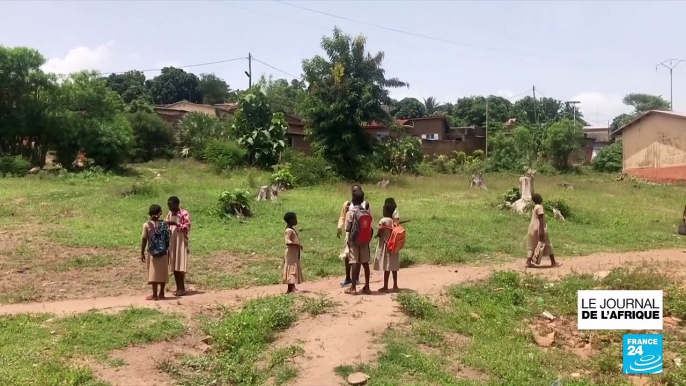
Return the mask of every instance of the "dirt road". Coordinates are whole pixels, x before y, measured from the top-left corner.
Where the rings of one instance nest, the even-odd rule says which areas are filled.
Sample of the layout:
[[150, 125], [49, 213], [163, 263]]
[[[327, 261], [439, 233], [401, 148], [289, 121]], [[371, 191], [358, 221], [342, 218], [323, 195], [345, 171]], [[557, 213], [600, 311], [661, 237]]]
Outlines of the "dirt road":
[[[399, 321], [401, 316], [397, 311], [391, 295], [376, 294], [380, 278], [378, 273], [371, 278], [374, 295], [350, 296], [344, 294], [338, 283], [339, 278], [304, 283], [300, 288], [309, 292], [326, 294], [340, 304], [339, 311], [334, 314], [302, 319], [279, 338], [277, 345], [293, 344], [297, 341], [304, 341], [305, 356], [299, 359], [300, 373], [294, 384], [306, 386], [313, 385], [337, 385], [340, 381], [332, 370], [338, 365], [372, 360], [378, 349], [374, 344], [374, 334], [382, 332], [392, 323]], [[0, 315], [23, 313], [50, 313], [61, 315], [86, 312], [91, 309], [116, 310], [131, 306], [156, 308], [191, 314], [200, 308], [214, 303], [229, 304], [238, 304], [246, 299], [282, 293], [285, 286], [279, 285], [227, 291], [200, 293], [180, 299], [155, 302], [144, 301], [144, 295], [71, 300], [55, 302], [0, 305]], [[445, 286], [483, 279], [495, 270], [512, 270], [523, 271], [523, 261], [493, 266], [423, 266], [401, 270], [399, 274], [400, 287], [414, 290], [423, 294], [438, 294]], [[563, 266], [555, 269], [537, 269], [528, 271], [551, 277], [562, 276], [575, 272], [582, 273], [592, 273], [609, 270], [614, 267], [638, 264], [644, 262], [663, 263], [673, 261], [682, 262], [686, 256], [680, 249], [614, 254], [600, 254], [563, 260]], [[124, 381], [108, 376], [106, 380], [116, 385]], [[125, 365], [120, 373], [128, 373]], [[133, 362], [130, 366], [141, 366]]]

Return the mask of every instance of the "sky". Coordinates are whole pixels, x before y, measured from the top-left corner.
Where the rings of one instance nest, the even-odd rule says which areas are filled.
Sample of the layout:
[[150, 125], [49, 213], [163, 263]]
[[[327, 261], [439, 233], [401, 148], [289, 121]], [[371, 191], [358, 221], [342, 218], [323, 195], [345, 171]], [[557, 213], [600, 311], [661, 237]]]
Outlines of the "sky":
[[[49, 1], [0, 1], [0, 45], [33, 47], [46, 57], [45, 70], [62, 74], [89, 68], [103, 72], [156, 69], [168, 66], [185, 66], [253, 56], [253, 80], [263, 74], [286, 79], [300, 76], [302, 59], [325, 54], [320, 47], [321, 38], [337, 26], [350, 35], [365, 35], [369, 52], [385, 52], [383, 65], [387, 75], [409, 83], [409, 88], [392, 90], [393, 98], [415, 97], [420, 100], [432, 96], [441, 102], [454, 102], [462, 96], [496, 94], [514, 100], [531, 94], [535, 85], [536, 96], [580, 101], [580, 109], [591, 125], [605, 125], [617, 115], [632, 110], [620, 102], [627, 93], [651, 93], [670, 99], [670, 70], [655, 65], [669, 59], [686, 59], [686, 22], [686, 2], [634, 1], [321, 1]], [[188, 68], [193, 73], [214, 73], [223, 78], [235, 89], [247, 89], [247, 58], [232, 61]], [[686, 61], [673, 69], [674, 111], [686, 113], [686, 65]], [[160, 71], [148, 71], [145, 76], [152, 77]]]

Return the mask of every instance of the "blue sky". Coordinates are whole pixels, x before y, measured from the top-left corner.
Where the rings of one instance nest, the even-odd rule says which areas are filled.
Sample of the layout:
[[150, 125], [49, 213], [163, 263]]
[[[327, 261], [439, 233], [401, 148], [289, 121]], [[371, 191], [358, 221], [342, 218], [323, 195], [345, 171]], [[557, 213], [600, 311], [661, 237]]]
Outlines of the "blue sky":
[[[443, 102], [455, 102], [460, 96], [490, 94], [514, 97], [536, 86], [539, 96], [582, 101], [580, 107], [591, 124], [602, 124], [628, 109], [620, 103], [623, 95], [633, 92], [654, 93], [669, 99], [669, 70], [655, 70], [655, 64], [671, 58], [686, 58], [686, 22], [686, 2], [610, 1], [502, 1], [206, 1], [89, 1], [75, 2], [1, 1], [0, 6], [0, 44], [8, 46], [29, 46], [40, 50], [48, 60], [45, 69], [60, 73], [90, 68], [105, 72], [160, 68], [169, 65], [185, 65], [245, 57], [250, 52], [258, 59], [289, 74], [300, 75], [302, 59], [323, 53], [319, 47], [320, 39], [337, 25], [350, 34], [365, 34], [369, 51], [384, 51], [387, 75], [409, 82], [411, 88], [392, 91], [394, 97], [414, 96], [420, 99], [432, 96]], [[247, 88], [246, 59], [231, 62], [187, 69], [196, 73], [213, 72], [222, 77], [234, 88]], [[674, 110], [686, 112], [686, 63], [674, 69]], [[272, 74], [276, 77], [291, 77], [253, 61], [253, 75]], [[374, 27], [369, 23], [445, 40], [450, 42], [398, 33]], [[347, 21], [287, 5], [301, 6], [355, 20]]]

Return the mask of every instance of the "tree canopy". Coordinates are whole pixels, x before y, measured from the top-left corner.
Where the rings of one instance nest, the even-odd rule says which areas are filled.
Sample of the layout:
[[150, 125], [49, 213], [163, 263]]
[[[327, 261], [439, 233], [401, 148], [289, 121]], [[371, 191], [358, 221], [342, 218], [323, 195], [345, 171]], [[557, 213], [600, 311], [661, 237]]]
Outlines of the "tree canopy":
[[230, 93], [229, 85], [225, 81], [214, 74], [201, 74], [199, 78], [199, 86], [202, 93], [202, 99], [203, 103], [212, 105], [226, 102]]
[[369, 159], [373, 152], [373, 143], [363, 129], [363, 125], [373, 121], [388, 122], [389, 116], [382, 106], [390, 103], [389, 88], [403, 87], [408, 85], [395, 78], [386, 78], [382, 64], [384, 57], [383, 51], [372, 55], [365, 50], [366, 40], [362, 35], [353, 38], [336, 28], [331, 36], [323, 37], [321, 47], [326, 53], [326, 57], [318, 56], [303, 61], [304, 80], [308, 83], [307, 93], [303, 101], [303, 113], [308, 132], [308, 136], [316, 151], [332, 164], [336, 172], [347, 178], [356, 179], [364, 175], [368, 170]]
[[147, 81], [145, 85], [149, 88], [152, 98], [156, 104], [171, 104], [182, 100], [186, 100], [195, 103], [203, 103], [203, 95], [199, 78], [194, 74], [186, 72], [182, 69], [171, 67], [166, 67], [161, 70], [161, 74], [151, 80]]
[[421, 118], [427, 116], [426, 110], [424, 104], [415, 98], [405, 98], [395, 103], [391, 109], [391, 115], [396, 119], [402, 119]]

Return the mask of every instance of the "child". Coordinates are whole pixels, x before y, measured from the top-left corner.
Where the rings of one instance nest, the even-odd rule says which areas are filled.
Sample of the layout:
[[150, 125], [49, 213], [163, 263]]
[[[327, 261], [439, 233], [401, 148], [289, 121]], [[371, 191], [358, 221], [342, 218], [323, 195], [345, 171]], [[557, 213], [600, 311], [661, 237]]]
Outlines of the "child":
[[184, 209], [180, 208], [180, 201], [178, 197], [173, 196], [168, 199], [168, 207], [170, 211], [166, 217], [165, 221], [168, 225], [170, 230], [170, 239], [169, 258], [170, 268], [174, 275], [176, 286], [175, 296], [182, 296], [186, 295], [185, 284], [185, 276], [187, 268], [189, 249], [189, 234], [191, 225], [189, 212]]
[[379, 221], [378, 241], [374, 265], [374, 270], [384, 270], [384, 286], [377, 291], [383, 293], [388, 292], [388, 287], [389, 277], [392, 271], [394, 284], [392, 291], [396, 293], [399, 289], [397, 283], [397, 272], [400, 267], [400, 262], [399, 253], [390, 253], [387, 249], [387, 244], [388, 239], [391, 235], [393, 225], [397, 225], [399, 221], [396, 216], [397, 214], [397, 207], [393, 198], [387, 198], [383, 208], [383, 218]]
[[[346, 276], [344, 281], [340, 283], [342, 287], [352, 284], [351, 273], [351, 265], [348, 256], [349, 252], [347, 238], [344, 243], [344, 247], [339, 257], [345, 260], [344, 261], [346, 272]], [[340, 238], [345, 229], [346, 219], [346, 215], [353, 207], [352, 201], [345, 201], [342, 206], [338, 222], [337, 233], [337, 237]], [[351, 188], [351, 194], [353, 194], [357, 191], [362, 191], [360, 184], [354, 184]], [[371, 211], [369, 203], [363, 199], [361, 207], [369, 211]], [[357, 276], [356, 281], [359, 282], [359, 276]]]
[[[397, 209], [397, 205], [394, 199], [392, 198], [387, 198], [385, 201], [384, 206], [389, 205], [394, 207], [395, 208], [391, 217], [393, 221], [393, 224], [396, 225], [400, 224], [399, 213]], [[385, 214], [384, 217], [386, 217]]]
[[169, 235], [169, 231], [166, 223], [160, 220], [162, 213], [161, 206], [154, 204], [150, 206], [148, 213], [150, 220], [143, 224], [141, 248], [141, 260], [147, 263], [148, 280], [148, 284], [152, 286], [152, 295], [147, 297], [146, 300], [152, 300], [165, 299], [165, 285], [168, 281], [168, 274], [169, 262], [168, 257]]
[[549, 256], [550, 258], [552, 267], [558, 267], [562, 265], [556, 262], [553, 252], [551, 243], [549, 239], [544, 211], [542, 204], [543, 200], [541, 194], [532, 194], [532, 200], [535, 205], [532, 211], [532, 215], [528, 232], [528, 242], [526, 266], [529, 268], [536, 267], [532, 262], [537, 249], [541, 242], [541, 248], [538, 252], [542, 256]]
[[284, 235], [286, 247], [284, 265], [282, 277], [282, 284], [287, 284], [287, 293], [293, 293], [298, 292], [295, 285], [304, 282], [300, 261], [300, 256], [302, 249], [297, 233], [294, 229], [298, 222], [296, 214], [292, 212], [289, 212], [284, 215], [284, 220], [287, 226]]
[[352, 279], [351, 287], [345, 291], [346, 294], [357, 295], [357, 285], [361, 267], [364, 267], [365, 277], [365, 284], [362, 290], [363, 294], [372, 294], [369, 287], [370, 275], [369, 267], [370, 253], [369, 243], [372, 237], [372, 220], [369, 211], [360, 206], [364, 203], [364, 194], [361, 190], [353, 191], [352, 203], [354, 207], [346, 213], [345, 227], [349, 261], [352, 266], [352, 271], [351, 275]]

